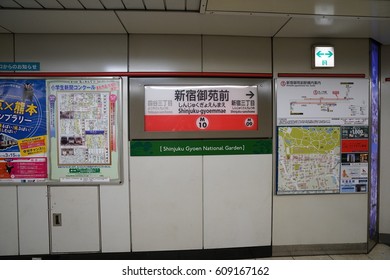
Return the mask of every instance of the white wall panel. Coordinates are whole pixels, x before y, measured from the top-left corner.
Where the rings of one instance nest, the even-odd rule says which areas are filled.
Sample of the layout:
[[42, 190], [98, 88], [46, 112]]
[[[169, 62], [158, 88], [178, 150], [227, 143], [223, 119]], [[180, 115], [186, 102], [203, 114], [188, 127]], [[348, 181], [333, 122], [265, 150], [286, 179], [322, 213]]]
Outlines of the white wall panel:
[[[304, 245], [327, 244], [360, 243], [367, 243], [367, 232], [368, 194], [350, 194], [338, 195], [296, 195], [274, 196], [273, 203], [273, 245]], [[281, 38], [274, 38], [273, 46], [274, 68], [274, 76], [277, 77], [278, 73], [300, 73], [357, 74], [365, 74], [368, 78], [369, 70], [369, 41], [365, 39], [349, 39]], [[329, 69], [312, 69], [311, 64], [312, 48], [313, 44], [332, 44], [335, 48], [335, 68]]]
[[273, 205], [273, 245], [297, 245], [338, 244], [367, 243], [367, 194], [346, 194], [342, 195], [311, 195], [281, 196], [274, 196]]
[[98, 10], [85, 11], [80, 4], [81, 10], [71, 10], [23, 9], [14, 9], [10, 10], [0, 9], [0, 26], [16, 34], [22, 34], [26, 33], [35, 34], [45, 33], [56, 34], [73, 34], [77, 33], [88, 34], [125, 34], [126, 32], [114, 11]]
[[131, 200], [132, 251], [149, 251], [172, 250], [201, 249], [203, 232], [202, 225], [202, 156], [185, 156], [173, 157], [131, 157], [130, 162]]
[[17, 204], [17, 191], [15, 186], [11, 187], [5, 186], [0, 186], [0, 255], [17, 255], [19, 250], [18, 247], [18, 227]]
[[381, 98], [381, 106], [380, 110], [381, 116], [381, 129], [380, 131], [381, 135], [380, 142], [381, 140], [380, 159], [380, 192], [379, 196], [380, 200], [379, 207], [380, 205], [379, 214], [379, 232], [382, 234], [390, 234], [390, 174], [389, 170], [390, 162], [390, 151], [388, 148], [388, 143], [390, 143], [390, 132], [389, 128], [390, 112], [390, 82], [385, 82], [385, 78], [390, 78], [390, 46], [382, 46], [382, 73]]
[[13, 35], [9, 34], [0, 34], [0, 61], [3, 62], [13, 62], [14, 57], [13, 54], [13, 45], [14, 47], [13, 39]]
[[233, 156], [204, 156], [204, 245], [205, 249], [214, 248], [246, 247], [253, 246], [271, 246], [271, 214], [272, 192], [272, 155], [235, 155]]
[[130, 35], [130, 48], [129, 52], [130, 58], [130, 71], [161, 71], [184, 72], [201, 72], [201, 36], [183, 35]]
[[[97, 186], [56, 186], [50, 188], [50, 192], [51, 244], [51, 252], [55, 253], [78, 252], [96, 252], [100, 251], [100, 234], [99, 211], [99, 194]], [[53, 214], [61, 214], [61, 219], [62, 225], [56, 227], [53, 223]]]
[[41, 63], [41, 71], [76, 72], [97, 72], [101, 71], [114, 72], [122, 72], [127, 71], [127, 35], [26, 35], [16, 35], [16, 61], [32, 61]]
[[271, 38], [251, 37], [214, 36], [203, 36], [203, 72], [227, 72], [260, 73], [272, 73], [272, 67]]
[[[365, 74], [368, 78], [369, 72], [369, 39], [341, 39], [319, 38], [274, 38], [273, 47], [274, 69], [274, 76], [276, 77], [278, 73], [324, 73], [347, 74]], [[335, 68], [317, 69], [313, 69], [311, 64], [312, 52], [312, 44], [329, 44], [335, 47]]]
[[130, 251], [130, 220], [129, 171], [128, 157], [129, 153], [128, 146], [128, 112], [127, 108], [128, 100], [128, 79], [123, 79], [123, 98], [122, 102], [123, 114], [122, 122], [123, 152], [123, 167], [124, 173], [123, 184], [119, 185], [100, 185], [101, 226], [102, 252], [126, 252]]
[[18, 213], [19, 217], [19, 229], [20, 255], [49, 254], [49, 222], [47, 186], [18, 186], [18, 205], [19, 209]]

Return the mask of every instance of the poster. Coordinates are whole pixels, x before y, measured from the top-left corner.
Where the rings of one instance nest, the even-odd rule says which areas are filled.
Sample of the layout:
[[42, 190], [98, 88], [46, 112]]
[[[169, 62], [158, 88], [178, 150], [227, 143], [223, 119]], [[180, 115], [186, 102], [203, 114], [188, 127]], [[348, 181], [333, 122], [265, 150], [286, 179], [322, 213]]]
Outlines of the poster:
[[340, 159], [340, 127], [327, 127], [320, 126], [316, 127], [278, 127], [278, 183], [277, 194], [296, 194], [327, 193], [339, 193]]
[[369, 115], [369, 84], [368, 79], [345, 79], [339, 78], [335, 79], [313, 78], [285, 78], [277, 80], [277, 126], [291, 126], [306, 125], [311, 126], [348, 125], [368, 125]]
[[53, 161], [52, 179], [64, 182], [110, 182], [119, 180], [120, 174], [118, 145], [119, 103], [121, 92], [121, 83], [119, 79], [86, 79], [82, 80], [70, 79], [57, 81], [48, 81], [49, 97], [51, 142], [52, 146], [51, 153]]
[[145, 86], [145, 102], [144, 131], [160, 131], [164, 132], [183, 131], [213, 131], [258, 130], [257, 91], [257, 86], [240, 86], [223, 85], [219, 86]]
[[369, 168], [368, 164], [369, 156], [369, 143], [368, 139], [369, 135], [369, 126], [363, 126], [359, 127], [353, 126], [350, 127], [346, 126], [342, 127], [341, 166], [341, 181], [340, 192], [343, 193], [368, 192], [368, 178]]
[[0, 79], [0, 181], [27, 182], [45, 181], [48, 177], [48, 163], [47, 154], [48, 150], [47, 139], [47, 133], [46, 84], [45, 80], [37, 79]]
[[277, 150], [278, 161], [276, 194], [308, 194], [331, 193], [359, 193], [368, 191], [369, 129], [369, 86], [368, 79], [330, 78], [285, 78], [276, 80], [277, 94], [277, 135], [278, 139]]

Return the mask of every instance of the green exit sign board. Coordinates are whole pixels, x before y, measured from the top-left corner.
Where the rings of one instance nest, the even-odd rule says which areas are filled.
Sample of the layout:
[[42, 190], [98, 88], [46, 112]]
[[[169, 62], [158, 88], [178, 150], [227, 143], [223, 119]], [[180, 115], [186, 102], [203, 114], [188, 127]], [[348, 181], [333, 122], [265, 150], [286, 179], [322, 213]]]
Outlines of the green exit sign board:
[[313, 46], [313, 64], [314, 68], [330, 68], [335, 66], [335, 56], [334, 47], [332, 46]]

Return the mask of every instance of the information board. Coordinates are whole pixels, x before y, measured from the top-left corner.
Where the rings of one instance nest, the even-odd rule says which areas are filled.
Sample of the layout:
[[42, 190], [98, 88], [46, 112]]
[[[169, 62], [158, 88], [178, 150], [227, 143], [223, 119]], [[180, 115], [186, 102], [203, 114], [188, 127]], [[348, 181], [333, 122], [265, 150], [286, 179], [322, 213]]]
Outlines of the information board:
[[45, 181], [48, 177], [48, 156], [47, 134], [46, 85], [45, 80], [39, 79], [0, 79], [0, 182], [32, 182]]
[[276, 79], [277, 118], [277, 153], [278, 161], [276, 194], [283, 194], [351, 193], [367, 192], [368, 188], [369, 108], [369, 86], [368, 79], [300, 78]]
[[226, 85], [216, 86], [183, 86], [179, 85], [177, 86], [145, 86], [145, 131], [220, 131], [243, 130], [258, 130], [257, 93], [257, 86], [237, 86]]
[[51, 165], [51, 179], [63, 182], [116, 182], [120, 180], [120, 170], [118, 144], [119, 137], [118, 132], [120, 107], [121, 79], [70, 79], [68, 80], [51, 80], [47, 82], [49, 98], [50, 120]]
[[277, 90], [277, 126], [296, 126], [303, 125], [316, 126], [321, 125], [325, 126], [334, 125], [368, 125], [369, 115], [369, 84], [368, 79], [355, 79], [321, 78], [285, 78], [277, 80], [276, 84]]

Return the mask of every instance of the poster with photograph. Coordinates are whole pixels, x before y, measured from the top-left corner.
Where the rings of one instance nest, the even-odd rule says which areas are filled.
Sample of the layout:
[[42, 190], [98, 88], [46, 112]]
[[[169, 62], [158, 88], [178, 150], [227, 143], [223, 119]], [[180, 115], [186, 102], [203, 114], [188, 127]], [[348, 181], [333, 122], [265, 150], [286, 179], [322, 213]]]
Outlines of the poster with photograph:
[[47, 155], [48, 151], [47, 136], [46, 81], [42, 79], [0, 79], [0, 182], [37, 182], [45, 181], [48, 177], [48, 162]]
[[119, 155], [118, 148], [119, 102], [121, 94], [121, 79], [88, 79], [82, 80], [70, 79], [57, 81], [48, 81], [50, 117], [56, 121], [50, 121], [51, 141], [52, 147], [51, 151], [52, 159], [52, 167], [51, 179], [63, 182], [112, 182], [120, 179]]

